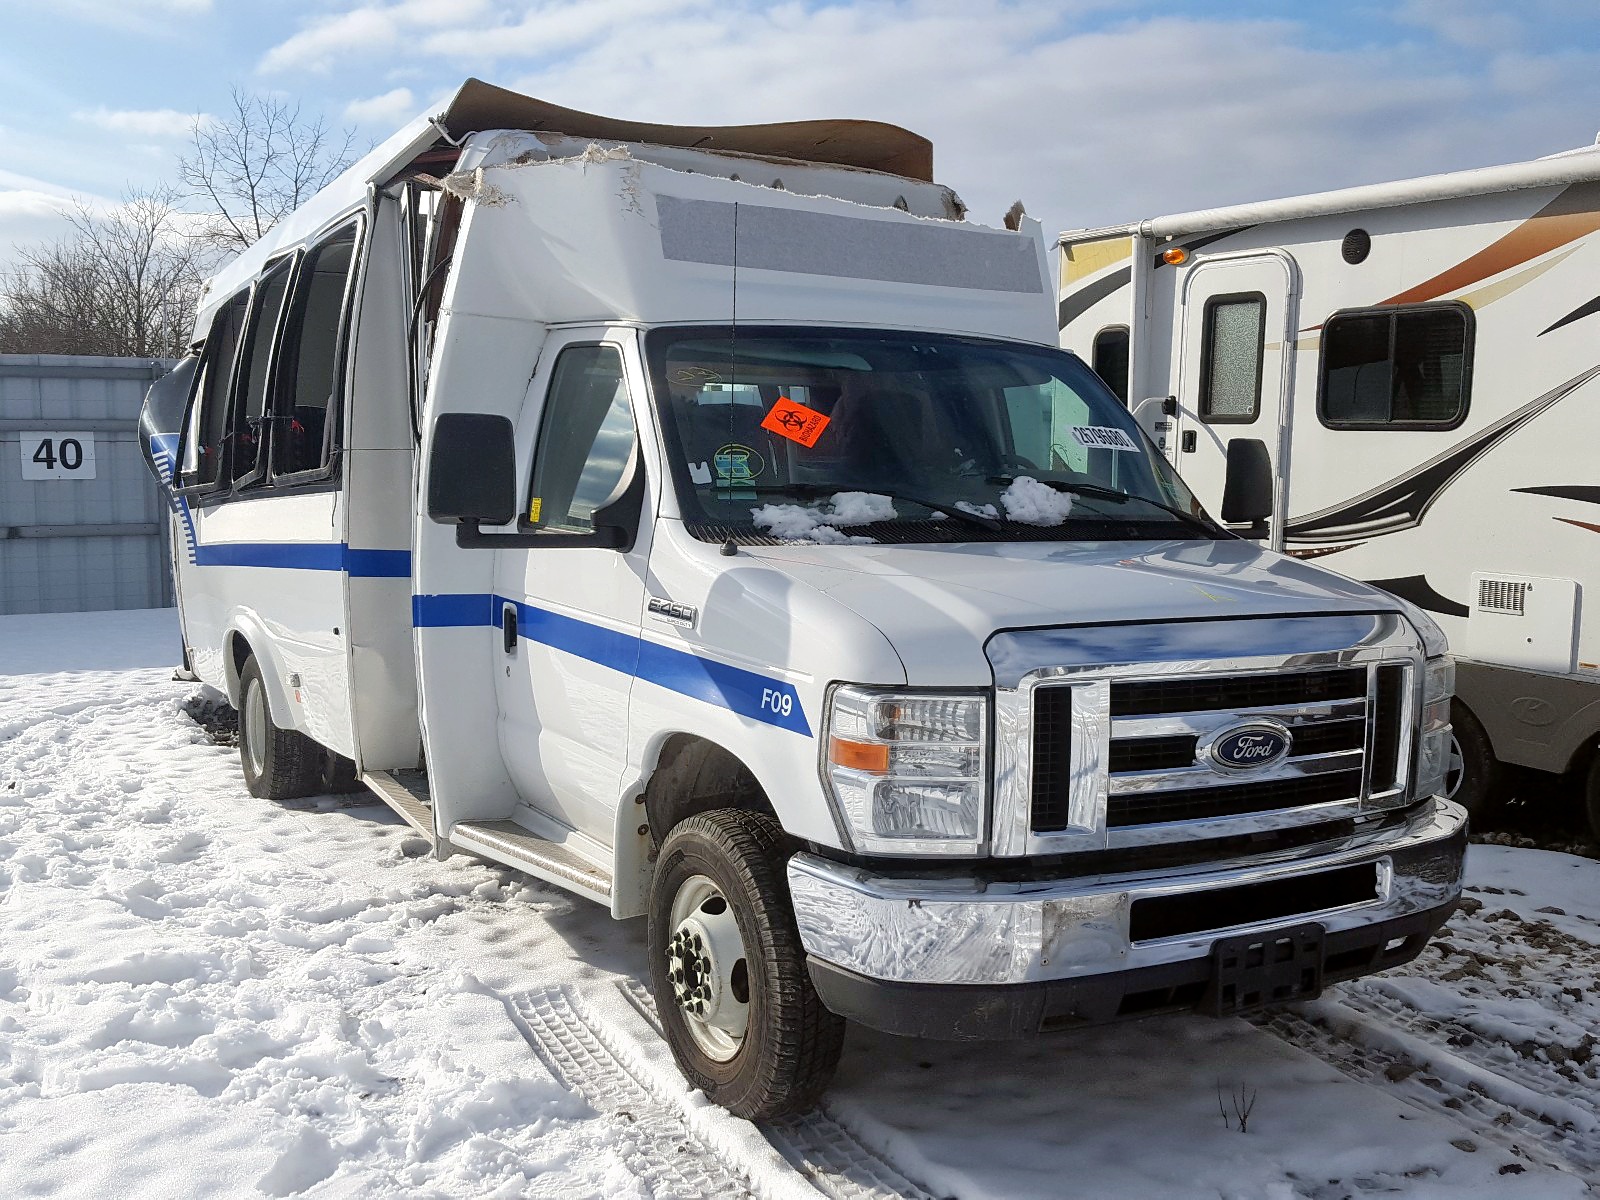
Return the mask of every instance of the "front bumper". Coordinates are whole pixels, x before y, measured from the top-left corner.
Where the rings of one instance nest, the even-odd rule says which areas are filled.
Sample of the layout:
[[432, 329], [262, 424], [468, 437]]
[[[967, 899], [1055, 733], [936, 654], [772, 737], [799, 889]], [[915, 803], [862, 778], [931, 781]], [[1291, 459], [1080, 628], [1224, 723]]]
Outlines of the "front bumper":
[[[1466, 842], [1466, 812], [1448, 800], [1434, 799], [1418, 804], [1401, 824], [1294, 851], [1188, 869], [1017, 883], [985, 883], [976, 879], [886, 877], [804, 853], [792, 857], [788, 870], [795, 915], [819, 993], [833, 1011], [887, 1031], [934, 1037], [983, 1038], [1023, 1036], [1054, 1027], [1199, 1007], [1210, 978], [1210, 950], [1217, 938], [1316, 922], [1326, 930], [1325, 983], [1364, 974], [1413, 958], [1453, 910], [1460, 893]], [[1168, 934], [1174, 922], [1198, 927]]]

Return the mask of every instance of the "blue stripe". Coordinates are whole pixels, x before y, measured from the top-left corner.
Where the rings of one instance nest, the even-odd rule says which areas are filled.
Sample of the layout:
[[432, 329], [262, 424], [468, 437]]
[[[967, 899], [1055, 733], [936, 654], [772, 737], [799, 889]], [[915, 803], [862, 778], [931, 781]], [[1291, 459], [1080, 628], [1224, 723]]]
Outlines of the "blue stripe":
[[409, 550], [356, 549], [342, 543], [210, 543], [194, 547], [193, 560], [197, 565], [206, 565], [323, 571], [342, 571], [354, 577], [383, 578], [409, 578], [411, 573], [411, 554]]
[[413, 596], [413, 626], [420, 628], [499, 626], [499, 608], [492, 594], [420, 594]]
[[420, 628], [500, 627], [503, 607], [514, 602], [518, 615], [518, 637], [559, 650], [759, 722], [813, 736], [797, 692], [792, 684], [616, 630], [495, 595], [481, 594], [430, 594], [413, 596], [413, 623]]

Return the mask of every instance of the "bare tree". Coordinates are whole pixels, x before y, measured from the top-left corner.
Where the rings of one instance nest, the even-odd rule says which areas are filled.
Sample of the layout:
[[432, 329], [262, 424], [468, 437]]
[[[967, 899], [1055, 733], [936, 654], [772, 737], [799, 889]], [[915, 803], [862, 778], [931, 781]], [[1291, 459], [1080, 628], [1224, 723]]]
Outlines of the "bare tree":
[[130, 193], [120, 206], [101, 214], [80, 202], [66, 216], [72, 232], [54, 243], [21, 249], [10, 272], [0, 276], [0, 352], [164, 357], [180, 355], [189, 342], [208, 252], [187, 235], [171, 189]]
[[254, 96], [236, 88], [231, 92], [232, 110], [223, 118], [197, 117], [191, 129], [191, 150], [179, 162], [179, 175], [193, 197], [210, 208], [201, 235], [214, 247], [232, 250], [247, 248], [348, 166], [354, 158], [354, 131], [331, 132], [321, 116], [303, 117], [299, 106], [271, 96]]

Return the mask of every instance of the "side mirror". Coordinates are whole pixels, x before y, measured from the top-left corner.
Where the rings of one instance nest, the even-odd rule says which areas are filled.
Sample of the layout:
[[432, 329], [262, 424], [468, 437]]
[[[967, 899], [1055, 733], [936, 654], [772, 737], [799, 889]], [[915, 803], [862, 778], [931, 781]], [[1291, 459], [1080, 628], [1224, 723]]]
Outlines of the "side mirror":
[[517, 514], [514, 433], [511, 421], [504, 416], [472, 413], [441, 414], [434, 427], [427, 483], [427, 514], [434, 522], [458, 524], [458, 541], [460, 533], [476, 533], [480, 524], [501, 525], [512, 521]]
[[1267, 520], [1273, 513], [1273, 474], [1270, 456], [1265, 443], [1258, 439], [1234, 438], [1228, 443], [1225, 482], [1221, 510], [1221, 521], [1230, 524], [1248, 523], [1251, 527], [1245, 536], [1259, 540], [1268, 537]]

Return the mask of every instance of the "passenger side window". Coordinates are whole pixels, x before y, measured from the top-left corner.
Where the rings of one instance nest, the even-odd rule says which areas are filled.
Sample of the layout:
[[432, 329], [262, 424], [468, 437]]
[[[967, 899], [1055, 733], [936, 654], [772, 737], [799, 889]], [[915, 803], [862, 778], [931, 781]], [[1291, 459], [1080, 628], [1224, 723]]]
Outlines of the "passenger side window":
[[1126, 326], [1115, 326], [1103, 329], [1096, 334], [1093, 345], [1092, 369], [1110, 388], [1126, 408], [1128, 401], [1130, 333]]
[[323, 470], [329, 463], [340, 414], [340, 395], [347, 337], [349, 284], [355, 259], [357, 227], [351, 226], [310, 251], [299, 275], [281, 343], [274, 405], [273, 456], [276, 477]]
[[555, 364], [535, 453], [526, 523], [536, 528], [585, 533], [593, 530], [592, 512], [610, 497], [622, 479], [633, 453], [636, 435], [628, 400], [620, 353], [611, 346], [573, 346], [563, 351]]
[[1337, 428], [1454, 428], [1464, 420], [1468, 406], [1474, 326], [1471, 310], [1462, 303], [1449, 303], [1333, 315], [1323, 328], [1319, 411], [1324, 425]]
[[1208, 423], [1250, 423], [1257, 419], [1260, 409], [1266, 306], [1265, 298], [1260, 292], [1211, 297], [1204, 307], [1198, 408], [1201, 419]]
[[232, 427], [233, 443], [231, 476], [236, 485], [253, 482], [261, 476], [266, 466], [262, 451], [268, 438], [267, 393], [273, 344], [290, 276], [291, 260], [286, 260], [273, 269], [257, 286], [248, 321], [242, 354]]
[[221, 482], [227, 439], [230, 383], [249, 296], [247, 291], [228, 302], [215, 314], [202, 354], [202, 360], [182, 439], [180, 481], [183, 486], [214, 486]]

